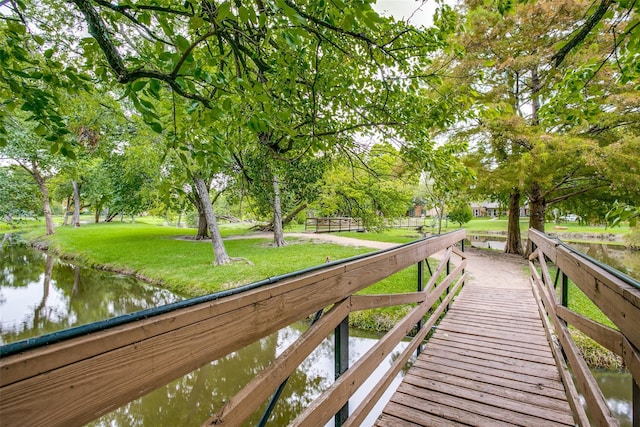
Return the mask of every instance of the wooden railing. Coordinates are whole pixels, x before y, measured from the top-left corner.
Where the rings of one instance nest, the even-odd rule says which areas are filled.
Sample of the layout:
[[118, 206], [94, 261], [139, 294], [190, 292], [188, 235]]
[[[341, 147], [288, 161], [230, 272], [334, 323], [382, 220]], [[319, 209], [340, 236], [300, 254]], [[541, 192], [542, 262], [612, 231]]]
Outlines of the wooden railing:
[[[466, 236], [462, 230], [441, 236], [429, 238], [394, 248], [274, 278], [226, 292], [179, 303], [162, 310], [103, 322], [95, 328], [85, 327], [52, 338], [42, 337], [30, 342], [4, 346], [0, 363], [0, 425], [81, 425], [215, 360], [313, 314], [327, 310], [322, 316], [268, 367], [232, 398], [206, 424], [238, 425], [255, 411], [278, 387], [313, 349], [337, 327], [343, 330], [350, 312], [406, 304], [414, 305], [406, 316], [295, 419], [293, 425], [315, 426], [324, 424], [338, 413], [338, 424], [359, 425], [409, 358], [415, 352], [463, 283], [466, 261], [463, 253], [454, 246]], [[412, 330], [417, 330], [414, 337], [358, 408], [347, 418], [345, 408], [349, 399], [401, 340]], [[386, 295], [358, 295], [360, 290], [412, 265], [418, 265], [417, 292]], [[443, 250], [444, 255], [428, 281], [423, 284], [425, 260]], [[451, 270], [449, 262], [455, 254], [455, 268]]]
[[[586, 426], [591, 425], [589, 419], [597, 426], [612, 426], [620, 425], [612, 414], [598, 385], [572, 338], [567, 325], [571, 325], [623, 359], [633, 378], [633, 426], [640, 426], [640, 306], [640, 288], [637, 282], [581, 254], [535, 230], [529, 230], [529, 238], [536, 248], [529, 258], [532, 284], [540, 302], [539, 306], [547, 332], [551, 334], [550, 319], [559, 346], [552, 346], [572, 408], [580, 425]], [[569, 278], [615, 325], [617, 330], [598, 323], [569, 309], [568, 292]], [[558, 268], [555, 282], [551, 278], [547, 264], [553, 264]], [[587, 411], [583, 409], [579, 399], [578, 392], [585, 398]], [[561, 278], [560, 289], [556, 290], [557, 278]], [[567, 368], [567, 361], [576, 382]]]
[[364, 225], [362, 220], [358, 218], [344, 217], [321, 217], [315, 218], [306, 218], [305, 225], [305, 231], [312, 230], [317, 233], [328, 232], [355, 231], [364, 231]]

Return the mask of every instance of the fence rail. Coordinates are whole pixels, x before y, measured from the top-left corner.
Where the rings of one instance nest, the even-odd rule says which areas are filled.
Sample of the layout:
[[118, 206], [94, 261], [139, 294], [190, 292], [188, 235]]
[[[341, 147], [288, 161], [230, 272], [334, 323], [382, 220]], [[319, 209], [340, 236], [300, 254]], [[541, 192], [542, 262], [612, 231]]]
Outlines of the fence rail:
[[[559, 346], [554, 346], [554, 356], [561, 372], [573, 411], [580, 424], [586, 426], [590, 425], [589, 418], [598, 426], [619, 425], [609, 409], [598, 385], [572, 339], [567, 325], [571, 325], [623, 359], [633, 378], [633, 426], [640, 426], [640, 329], [640, 284], [634, 280], [601, 264], [596, 261], [537, 231], [529, 230], [529, 237], [536, 248], [529, 258], [531, 280], [538, 297], [540, 309], [543, 319], [550, 318], [551, 324], [546, 324], [549, 335], [553, 326]], [[603, 325], [570, 310], [568, 293], [569, 279], [616, 325], [617, 330]], [[558, 268], [556, 278], [552, 281], [547, 263], [554, 264]], [[583, 394], [586, 403], [586, 412], [582, 407], [577, 393]], [[566, 365], [567, 361], [575, 378], [575, 383]], [[557, 290], [559, 277], [561, 282]]]
[[[365, 231], [364, 223], [361, 218], [341, 217], [315, 217], [311, 218], [306, 218], [305, 225], [305, 231], [313, 231], [317, 233], [328, 232], [353, 231]], [[394, 228], [409, 228], [420, 229], [430, 227], [427, 223], [431, 224], [432, 220], [420, 217], [405, 217], [403, 218], [396, 218], [386, 219], [383, 223], [385, 227]]]
[[328, 232], [353, 231], [365, 231], [364, 225], [362, 220], [358, 218], [342, 217], [323, 217], [321, 218], [307, 218], [305, 224], [305, 231], [312, 230], [317, 233]]
[[[294, 420], [293, 425], [310, 426], [323, 425], [337, 413], [337, 424], [358, 425], [425, 337], [463, 283], [466, 261], [463, 253], [453, 246], [465, 238], [464, 229], [440, 236], [270, 279], [227, 292], [175, 304], [170, 307], [102, 322], [96, 327], [84, 327], [62, 334], [4, 346], [0, 363], [0, 425], [79, 425], [90, 421], [210, 362], [242, 348], [286, 326], [326, 310], [325, 314], [280, 356], [204, 424], [239, 424], [268, 398], [311, 351], [335, 329], [344, 332], [351, 311], [405, 304], [414, 305], [408, 314], [369, 351], [348, 369], [343, 365], [338, 379]], [[417, 329], [415, 337], [361, 404], [347, 419], [345, 408], [350, 397], [381, 362], [410, 331]], [[386, 295], [358, 295], [359, 291], [393, 274], [417, 264], [416, 292]], [[425, 285], [423, 276], [425, 261], [429, 256], [444, 250], [446, 255]], [[452, 272], [448, 263], [453, 256], [460, 258]], [[337, 359], [345, 360], [344, 354], [338, 354]]]

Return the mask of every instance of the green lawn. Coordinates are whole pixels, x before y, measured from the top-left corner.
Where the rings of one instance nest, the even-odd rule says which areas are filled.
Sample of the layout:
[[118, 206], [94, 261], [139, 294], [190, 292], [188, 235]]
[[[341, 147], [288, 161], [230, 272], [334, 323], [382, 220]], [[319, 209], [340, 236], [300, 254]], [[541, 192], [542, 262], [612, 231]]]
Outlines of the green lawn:
[[[76, 259], [90, 266], [101, 266], [120, 271], [137, 274], [161, 283], [171, 289], [192, 295], [207, 293], [252, 282], [324, 263], [327, 256], [333, 261], [368, 252], [373, 249], [349, 247], [332, 244], [312, 243], [289, 239], [290, 244], [282, 248], [271, 247], [269, 239], [249, 239], [227, 240], [225, 245], [230, 256], [244, 259], [228, 265], [213, 268], [213, 254], [210, 241], [195, 241], [184, 237], [194, 237], [195, 230], [145, 224], [138, 222], [134, 224], [112, 223], [90, 224], [77, 228], [57, 227], [55, 235], [38, 239], [50, 245], [50, 249], [60, 253], [65, 257]], [[248, 226], [238, 229], [232, 225], [220, 227], [224, 237], [246, 233]]]

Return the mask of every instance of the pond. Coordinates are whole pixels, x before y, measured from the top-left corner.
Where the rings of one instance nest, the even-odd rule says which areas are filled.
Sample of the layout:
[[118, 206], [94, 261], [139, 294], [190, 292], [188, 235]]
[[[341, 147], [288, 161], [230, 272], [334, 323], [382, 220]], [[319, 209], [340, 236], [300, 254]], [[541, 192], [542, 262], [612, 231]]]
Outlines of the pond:
[[[632, 427], [632, 377], [627, 371], [622, 372], [601, 370], [593, 370], [593, 374], [607, 400], [607, 404], [620, 422], [621, 427]], [[640, 251], [628, 250], [624, 246], [602, 243], [585, 243], [565, 242], [571, 247], [636, 279], [640, 280]], [[504, 251], [506, 238], [502, 236], [479, 236], [469, 235], [468, 242], [474, 247]]]
[[[0, 250], [0, 342], [4, 344], [180, 300], [184, 297], [126, 276], [81, 267], [27, 247], [5, 243]], [[308, 324], [301, 322], [279, 331], [239, 351], [217, 360], [90, 423], [91, 426], [200, 425], [259, 372], [267, 366], [307, 329]], [[286, 425], [326, 388], [334, 382], [333, 338], [329, 337], [309, 356], [290, 378], [270, 420], [271, 425]], [[351, 331], [349, 345], [350, 358], [352, 363], [360, 357], [378, 341], [378, 336]], [[402, 342], [350, 401], [354, 409], [372, 386], [407, 344]], [[364, 424], [371, 425], [401, 380], [400, 374]], [[250, 418], [246, 425], [257, 425], [264, 408]]]

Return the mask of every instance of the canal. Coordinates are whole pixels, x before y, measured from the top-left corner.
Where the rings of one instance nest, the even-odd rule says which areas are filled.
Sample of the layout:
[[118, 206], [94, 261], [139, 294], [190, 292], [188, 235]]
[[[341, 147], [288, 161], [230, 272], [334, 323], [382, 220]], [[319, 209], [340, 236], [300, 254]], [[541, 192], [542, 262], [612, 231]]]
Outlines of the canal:
[[[0, 254], [0, 343], [5, 344], [181, 300], [186, 298], [130, 277], [82, 267], [30, 248], [5, 241]], [[92, 426], [180, 426], [199, 425], [218, 410], [225, 402], [268, 365], [308, 328], [308, 323], [300, 322], [277, 332], [237, 352], [227, 355], [88, 424]], [[333, 338], [329, 337], [309, 356], [290, 378], [270, 420], [269, 425], [287, 425], [324, 390], [333, 383], [334, 373]], [[350, 330], [349, 351], [352, 362], [358, 359], [378, 341], [377, 335]], [[378, 379], [407, 344], [402, 342], [369, 380], [352, 398], [351, 405], [355, 408], [362, 400], [373, 383]], [[366, 424], [371, 425], [391, 395], [389, 391], [371, 414]], [[264, 407], [248, 420], [247, 425], [257, 425]], [[389, 390], [394, 390], [401, 381], [401, 373]]]

